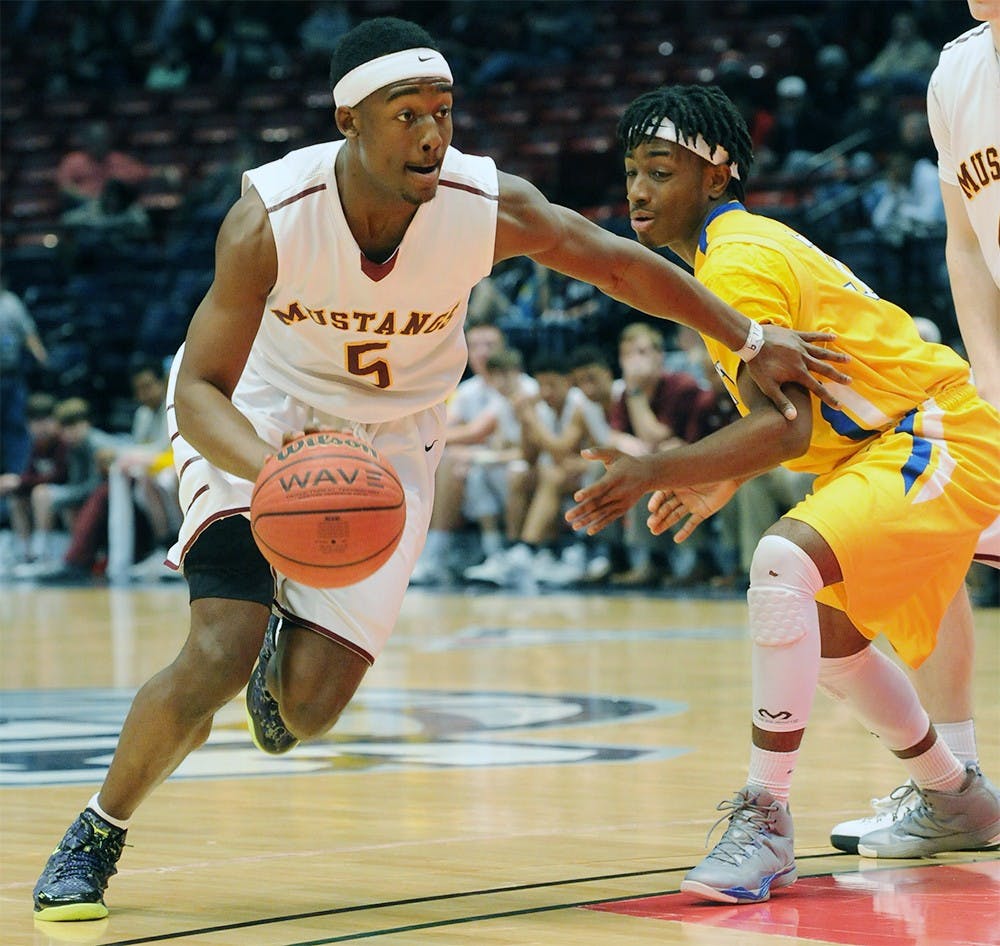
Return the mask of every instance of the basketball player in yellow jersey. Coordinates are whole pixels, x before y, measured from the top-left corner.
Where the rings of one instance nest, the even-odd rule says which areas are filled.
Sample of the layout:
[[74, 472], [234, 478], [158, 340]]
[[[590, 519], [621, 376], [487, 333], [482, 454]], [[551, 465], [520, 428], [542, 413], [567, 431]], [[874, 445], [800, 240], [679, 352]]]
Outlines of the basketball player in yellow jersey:
[[745, 125], [737, 109], [717, 87], [662, 88], [632, 102], [620, 124], [632, 227], [646, 246], [668, 246], [694, 267], [696, 278], [750, 318], [800, 329], [832, 330], [852, 360], [853, 384], [833, 410], [794, 386], [785, 389], [800, 411], [791, 425], [754, 392], [737, 360], [708, 338], [705, 342], [741, 414], [740, 420], [697, 443], [636, 459], [610, 450], [588, 452], [608, 467], [600, 482], [576, 493], [577, 505], [566, 515], [574, 527], [594, 534], [651, 491], [649, 527], [657, 534], [692, 511], [702, 517], [721, 506], [739, 483], [778, 464], [817, 474], [813, 493], [769, 529], [754, 552], [748, 597], [753, 663], [752, 747], [748, 782], [732, 799], [719, 805], [730, 821], [720, 843], [684, 879], [682, 890], [723, 903], [759, 902], [797, 877], [788, 800], [793, 769], [817, 684], [835, 700], [842, 701], [907, 767], [919, 802], [902, 818], [861, 838], [858, 851], [866, 856], [911, 857], [984, 846], [1000, 841], [1000, 798], [975, 764], [962, 764], [937, 734], [904, 672], [870, 642], [884, 633], [904, 661], [916, 668], [932, 651], [942, 614], [961, 586], [982, 532], [1000, 513], [1000, 415], [976, 393], [967, 363], [947, 347], [922, 342], [907, 313], [879, 297], [842, 265], [785, 225], [748, 212], [740, 202], [753, 154]]

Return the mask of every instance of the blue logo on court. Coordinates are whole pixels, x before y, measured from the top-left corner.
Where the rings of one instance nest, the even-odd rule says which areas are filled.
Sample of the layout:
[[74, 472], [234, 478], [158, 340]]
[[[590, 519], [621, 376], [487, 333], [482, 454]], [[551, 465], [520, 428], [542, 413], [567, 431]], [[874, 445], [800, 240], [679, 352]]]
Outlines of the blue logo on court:
[[[687, 706], [680, 702], [571, 695], [379, 689], [361, 690], [327, 737], [298, 747], [286, 756], [269, 757], [254, 748], [244, 725], [242, 700], [225, 707], [218, 715], [209, 742], [186, 759], [171, 778], [222, 778], [423, 768], [480, 767], [591, 762], [621, 762], [670, 758], [688, 751], [683, 748], [604, 744], [599, 741], [600, 726], [680, 714]], [[5, 692], [0, 698], [0, 787], [101, 782], [135, 691], [125, 689]], [[580, 739], [546, 740], [539, 735], [549, 729], [580, 729]]]

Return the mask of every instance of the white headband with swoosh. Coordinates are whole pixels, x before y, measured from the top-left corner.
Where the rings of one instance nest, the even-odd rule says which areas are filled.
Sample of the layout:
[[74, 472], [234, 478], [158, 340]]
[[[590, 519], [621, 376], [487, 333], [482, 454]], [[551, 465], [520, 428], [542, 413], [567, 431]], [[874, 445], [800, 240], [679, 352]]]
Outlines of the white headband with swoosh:
[[450, 83], [454, 80], [449, 65], [441, 53], [433, 49], [420, 47], [404, 50], [373, 59], [356, 67], [343, 76], [335, 85], [333, 95], [336, 107], [344, 106], [353, 107], [373, 92], [392, 83], [408, 79], [425, 78], [439, 78]]
[[739, 168], [736, 162], [731, 161], [728, 151], [720, 145], [716, 146], [714, 152], [700, 133], [693, 142], [689, 139], [680, 139], [675, 123], [668, 118], [663, 118], [658, 126], [652, 126], [646, 129], [646, 135], [674, 142], [698, 155], [715, 166], [728, 165], [733, 178], [740, 180]]

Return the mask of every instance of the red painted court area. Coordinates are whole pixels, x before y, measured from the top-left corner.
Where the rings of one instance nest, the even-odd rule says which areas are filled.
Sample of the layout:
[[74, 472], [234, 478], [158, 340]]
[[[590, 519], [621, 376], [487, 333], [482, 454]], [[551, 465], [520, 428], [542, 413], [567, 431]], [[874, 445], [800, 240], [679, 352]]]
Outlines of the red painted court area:
[[694, 901], [684, 893], [595, 905], [586, 909], [757, 933], [766, 933], [849, 946], [998, 946], [1000, 942], [1000, 860], [957, 865], [881, 868], [833, 875], [802, 878], [790, 888], [776, 892], [770, 901], [757, 905], [723, 906]]

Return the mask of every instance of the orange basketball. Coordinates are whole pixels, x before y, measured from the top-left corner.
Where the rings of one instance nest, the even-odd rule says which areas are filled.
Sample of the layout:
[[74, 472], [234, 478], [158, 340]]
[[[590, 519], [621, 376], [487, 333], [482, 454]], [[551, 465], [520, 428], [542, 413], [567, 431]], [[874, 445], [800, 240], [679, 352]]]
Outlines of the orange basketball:
[[322, 431], [291, 441], [265, 463], [253, 490], [250, 509], [251, 529], [262, 554], [278, 572], [297, 582], [314, 587], [340, 587], [356, 583], [370, 576], [389, 559], [402, 537], [406, 516], [403, 488], [393, 467], [372, 445], [345, 431]]

